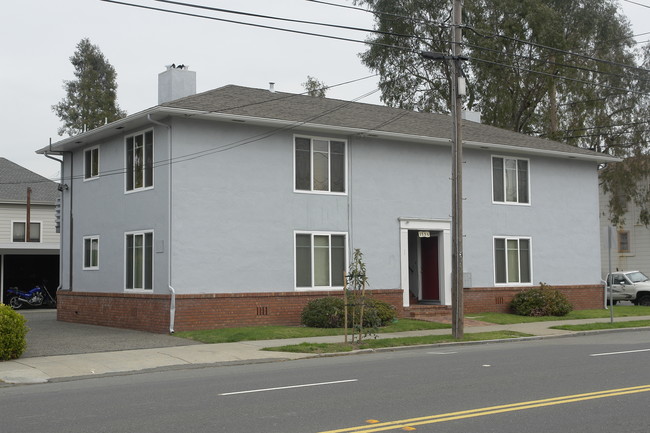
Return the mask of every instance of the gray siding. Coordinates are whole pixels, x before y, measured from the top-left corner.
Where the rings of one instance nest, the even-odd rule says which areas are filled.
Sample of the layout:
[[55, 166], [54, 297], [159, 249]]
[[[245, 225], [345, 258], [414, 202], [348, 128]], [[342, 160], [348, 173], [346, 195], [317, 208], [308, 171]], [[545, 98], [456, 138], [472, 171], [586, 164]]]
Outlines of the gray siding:
[[[73, 290], [108, 292], [122, 292], [124, 288], [125, 256], [125, 232], [153, 229], [155, 242], [163, 245], [167, 243], [167, 167], [164, 163], [156, 167], [154, 173], [154, 185], [152, 189], [128, 193], [125, 192], [125, 137], [143, 130], [129, 131], [99, 143], [90, 143], [84, 149], [98, 145], [100, 149], [100, 177], [93, 180], [83, 180], [83, 149], [76, 151], [72, 156], [66, 155], [66, 182], [69, 186], [64, 195], [64, 216], [68, 214], [71, 196], [73, 201], [72, 248]], [[154, 293], [167, 293], [167, 259], [163, 247], [158, 247], [159, 252], [154, 254]], [[83, 270], [83, 238], [87, 236], [99, 236], [99, 270]], [[167, 131], [157, 126], [154, 133], [154, 161], [167, 161]], [[63, 261], [69, 266], [64, 266], [63, 275], [69, 275], [70, 253], [70, 226], [68, 220], [62, 236], [64, 241]], [[70, 167], [74, 169], [71, 181], [68, 171]], [[67, 278], [61, 280], [67, 283]]]
[[[124, 194], [124, 133], [100, 144], [101, 172], [119, 173], [84, 182], [79, 178], [83, 170], [82, 151], [75, 152], [73, 190], [74, 203], [73, 258], [74, 286], [82, 291], [124, 291], [124, 232], [149, 229], [155, 230], [155, 293], [167, 293], [167, 259], [171, 250], [172, 284], [178, 293], [223, 293], [294, 290], [294, 231], [348, 232], [349, 254], [355, 247], [364, 251], [371, 288], [400, 288], [400, 217], [439, 221], [450, 219], [450, 147], [295, 130], [275, 131], [242, 123], [173, 118], [172, 125], [172, 240], [167, 240], [169, 170], [166, 128], [155, 128], [155, 187], [151, 190]], [[528, 236], [532, 238], [533, 280], [556, 284], [596, 284], [600, 279], [596, 163], [535, 156], [530, 159], [531, 205], [513, 206], [491, 203], [491, 151], [465, 151], [464, 188], [465, 271], [471, 274], [472, 287], [493, 286], [493, 236]], [[293, 150], [294, 133], [348, 140], [348, 193], [344, 195], [294, 193]], [[82, 237], [100, 235], [100, 265], [97, 271], [82, 271]], [[64, 201], [66, 207], [71, 193], [67, 190]], [[69, 248], [68, 236], [64, 235], [64, 245]]]

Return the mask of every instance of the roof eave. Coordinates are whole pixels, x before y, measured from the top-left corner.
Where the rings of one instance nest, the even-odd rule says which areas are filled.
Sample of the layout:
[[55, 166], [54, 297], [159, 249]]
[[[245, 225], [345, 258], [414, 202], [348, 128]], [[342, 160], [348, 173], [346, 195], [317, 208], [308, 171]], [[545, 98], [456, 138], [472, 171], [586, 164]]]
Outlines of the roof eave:
[[471, 141], [463, 141], [463, 146], [470, 148], [486, 150], [490, 150], [513, 153], [524, 154], [540, 155], [561, 158], [594, 162], [602, 163], [613, 162], [620, 162], [622, 159], [608, 155], [593, 152], [592, 154], [586, 154], [575, 152], [568, 152], [543, 149], [539, 149], [509, 145], [490, 143]]
[[[251, 124], [261, 126], [269, 126], [296, 129], [303, 129], [363, 137], [377, 138], [442, 145], [451, 145], [451, 140], [447, 138], [426, 136], [374, 130], [370, 129], [346, 127], [314, 123], [240, 115], [163, 106], [158, 105], [94, 129], [63, 140], [38, 150], [37, 153], [42, 154], [58, 153], [72, 150], [85, 145], [115, 134], [117, 130], [139, 127], [149, 122], [148, 116], [153, 115], [189, 116], [200, 118]], [[540, 155], [602, 163], [623, 161], [622, 159], [598, 153], [587, 154], [576, 152], [568, 152], [500, 144], [464, 140], [463, 145], [468, 148], [476, 149], [491, 150], [514, 153]]]

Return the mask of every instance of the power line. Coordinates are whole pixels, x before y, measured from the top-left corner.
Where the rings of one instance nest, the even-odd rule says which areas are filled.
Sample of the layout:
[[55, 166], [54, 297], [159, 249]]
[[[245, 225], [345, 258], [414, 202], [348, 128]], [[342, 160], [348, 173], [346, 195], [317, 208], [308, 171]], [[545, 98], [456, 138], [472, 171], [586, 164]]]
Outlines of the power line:
[[589, 60], [609, 65], [632, 69], [641, 72], [650, 73], [650, 70], [631, 65], [611, 61], [597, 58], [595, 57], [569, 51], [553, 47], [504, 35], [498, 34], [484, 34], [470, 26], [464, 26], [462, 27], [480, 36], [486, 38], [500, 38], [533, 46], [538, 48], [550, 50], [556, 52]]
[[[167, 159], [156, 161], [152, 164], [153, 168], [163, 167], [167, 165], [175, 164], [189, 161], [214, 154], [230, 150], [252, 143], [259, 141], [285, 131], [289, 131], [346, 107], [379, 91], [379, 89], [375, 89], [349, 101], [344, 101], [336, 106], [312, 116], [307, 117], [302, 120], [293, 122], [291, 124], [277, 128], [236, 141], [221, 145], [217, 147], [175, 157], [171, 159]], [[369, 132], [396, 121], [411, 112], [402, 112], [390, 119], [379, 124], [372, 128], [367, 129]], [[129, 170], [125, 167], [112, 170], [107, 170], [100, 172], [100, 177], [126, 174]], [[85, 175], [81, 174], [76, 176], [64, 177], [64, 181], [83, 179]], [[296, 94], [292, 94], [287, 97], [295, 97], [301, 95]], [[21, 182], [13, 183], [8, 183], [2, 182], [1, 184], [18, 184]], [[203, 114], [210, 113], [214, 111], [207, 112], [204, 110]], [[264, 103], [269, 101], [258, 102]]]
[[359, 31], [367, 33], [374, 33], [391, 36], [412, 38], [414, 35], [408, 35], [371, 29], [334, 24], [303, 20], [252, 13], [227, 9], [212, 7], [190, 3], [170, 0], [156, 0], [154, 1], [170, 4], [219, 12], [244, 16], [267, 19], [287, 22], [312, 25], [325, 27], [342, 29], [346, 30]]
[[142, 5], [114, 0], [100, 0], [108, 3], [119, 4], [119, 5], [174, 14], [179, 15], [205, 19], [260, 28], [275, 30], [291, 33], [311, 36], [349, 42], [382, 46], [389, 48], [404, 50], [411, 50], [407, 47], [403, 47], [371, 42], [350, 38], [303, 31], [278, 27], [252, 23], [196, 14]]
[[474, 61], [501, 66], [512, 69], [541, 75], [553, 78], [558, 78], [587, 85], [599, 87], [606, 89], [619, 91], [643, 95], [647, 95], [650, 93], [637, 91], [630, 89], [626, 89], [588, 81], [564, 76], [561, 76], [547, 72], [537, 71], [520, 67], [487, 60], [475, 57], [470, 57], [469, 59]]
[[[440, 22], [432, 22], [427, 20], [423, 20], [417, 19], [411, 16], [404, 15], [385, 12], [379, 12], [366, 9], [359, 7], [352, 6], [339, 4], [330, 2], [318, 0], [306, 0], [310, 2], [331, 6], [359, 11], [372, 14], [376, 16], [387, 16], [396, 18], [405, 19], [410, 21], [428, 25], [432, 25], [443, 28], [450, 28], [454, 26], [450, 23]], [[450, 16], [448, 20], [452, 17]]]
[[650, 10], [650, 6], [645, 4], [640, 3], [635, 1], [629, 0], [622, 0], [628, 3], [634, 4], [645, 8], [649, 8]]

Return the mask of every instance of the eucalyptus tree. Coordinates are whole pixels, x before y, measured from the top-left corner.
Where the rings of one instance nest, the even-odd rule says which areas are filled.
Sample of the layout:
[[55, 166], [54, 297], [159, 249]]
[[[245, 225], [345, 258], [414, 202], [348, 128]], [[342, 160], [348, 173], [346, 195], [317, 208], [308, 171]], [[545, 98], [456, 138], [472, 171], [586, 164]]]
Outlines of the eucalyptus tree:
[[59, 135], [67, 134], [72, 136], [126, 116], [125, 112], [120, 109], [117, 103], [117, 93], [116, 72], [114, 68], [105, 57], [98, 46], [92, 44], [88, 38], [84, 38], [77, 44], [76, 49], [70, 60], [74, 68], [75, 79], [64, 81], [64, 88], [67, 96], [51, 108], [64, 124], [58, 130]]
[[[463, 62], [463, 71], [468, 79], [468, 94], [464, 101], [465, 108], [481, 112], [482, 122], [522, 133], [541, 136], [636, 161], [602, 167], [605, 190], [626, 192], [627, 198], [640, 197], [638, 189], [630, 185], [649, 173], [645, 168], [650, 165], [637, 160], [645, 158], [647, 143], [649, 73], [635, 46], [629, 21], [619, 13], [615, 0], [477, 0], [463, 3], [463, 54], [469, 58]], [[361, 62], [379, 74], [383, 102], [387, 105], [424, 111], [446, 112], [450, 110], [451, 62], [424, 60], [418, 54], [424, 50], [451, 54], [451, 0], [355, 0], [356, 4], [368, 7], [375, 15], [375, 32], [368, 40], [368, 49], [361, 54]], [[622, 209], [612, 206], [612, 220], [617, 221]], [[620, 180], [625, 176], [632, 176], [632, 181]]]

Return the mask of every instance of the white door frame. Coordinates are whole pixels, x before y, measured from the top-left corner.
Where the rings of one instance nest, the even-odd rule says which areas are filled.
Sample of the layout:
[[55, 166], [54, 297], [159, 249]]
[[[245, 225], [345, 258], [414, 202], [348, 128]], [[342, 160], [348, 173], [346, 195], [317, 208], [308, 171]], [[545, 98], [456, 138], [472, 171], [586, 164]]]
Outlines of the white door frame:
[[416, 230], [437, 232], [439, 239], [439, 273], [441, 281], [440, 288], [440, 299], [441, 305], [451, 305], [451, 220], [437, 220], [417, 218], [409, 218], [399, 217], [400, 229], [400, 276], [401, 288], [403, 292], [403, 306], [407, 308], [410, 304], [409, 288], [410, 289], [409, 281], [408, 236], [409, 230]]

